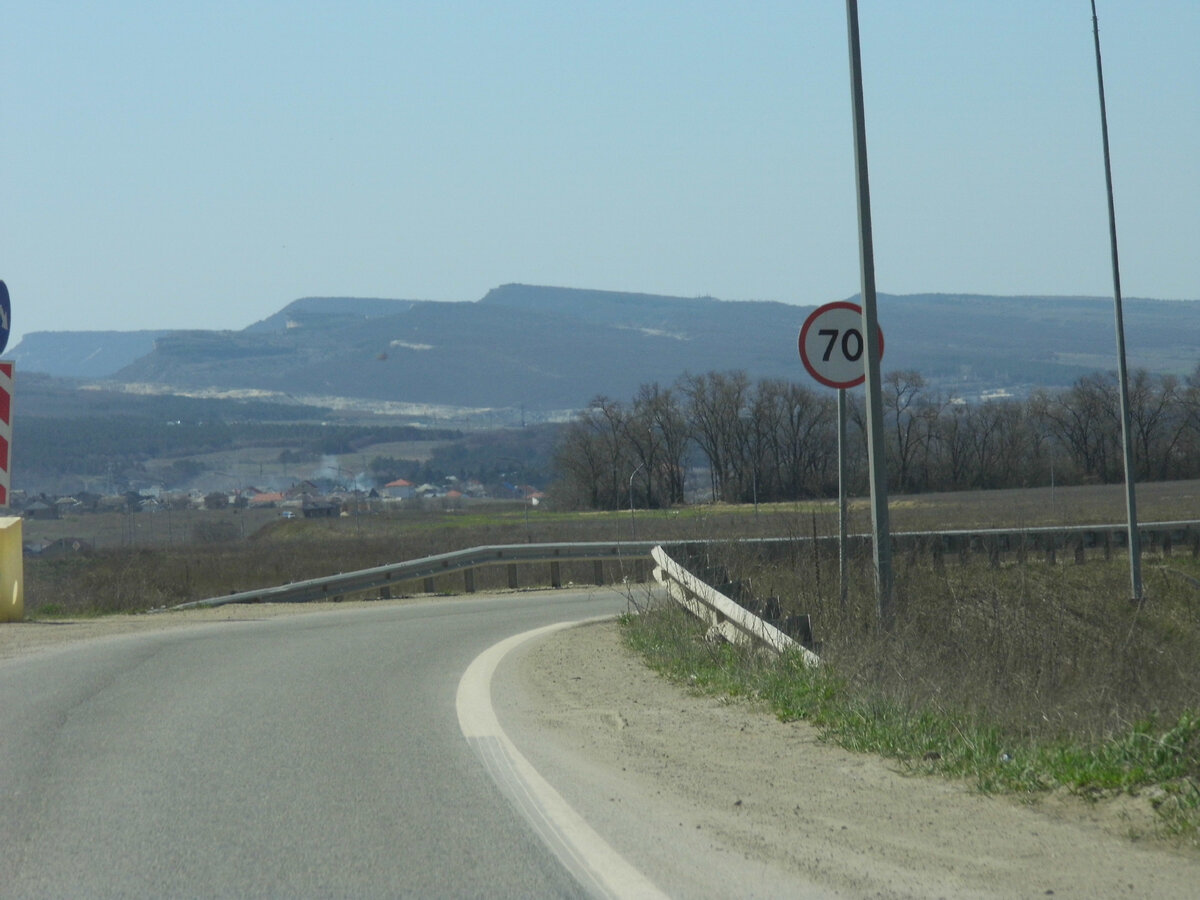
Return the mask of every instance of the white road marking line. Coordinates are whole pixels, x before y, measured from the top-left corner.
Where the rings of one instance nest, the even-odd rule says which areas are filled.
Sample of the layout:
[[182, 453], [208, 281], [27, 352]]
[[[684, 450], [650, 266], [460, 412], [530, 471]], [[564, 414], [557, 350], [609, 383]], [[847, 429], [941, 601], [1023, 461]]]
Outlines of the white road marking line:
[[566, 622], [543, 627], [513, 636], [490, 647], [474, 659], [460, 680], [455, 702], [462, 733], [476, 750], [491, 775], [529, 821], [533, 828], [560, 861], [584, 887], [601, 896], [617, 898], [663, 898], [667, 896], [605, 841], [534, 768], [516, 748], [501, 728], [491, 701], [491, 684], [496, 668], [505, 655], [527, 640], [580, 623]]

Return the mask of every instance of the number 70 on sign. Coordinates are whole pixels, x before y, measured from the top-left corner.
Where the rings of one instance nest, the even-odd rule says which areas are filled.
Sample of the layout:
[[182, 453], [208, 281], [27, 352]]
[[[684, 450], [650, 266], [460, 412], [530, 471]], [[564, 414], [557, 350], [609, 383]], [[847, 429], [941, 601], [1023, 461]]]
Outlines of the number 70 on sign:
[[[817, 381], [829, 387], [848, 388], [861, 384], [865, 379], [865, 345], [862, 329], [862, 311], [859, 305], [844, 300], [823, 305], [812, 312], [803, 324], [798, 338], [799, 352], [804, 366]], [[881, 329], [878, 335], [879, 354], [881, 358], [885, 347]]]

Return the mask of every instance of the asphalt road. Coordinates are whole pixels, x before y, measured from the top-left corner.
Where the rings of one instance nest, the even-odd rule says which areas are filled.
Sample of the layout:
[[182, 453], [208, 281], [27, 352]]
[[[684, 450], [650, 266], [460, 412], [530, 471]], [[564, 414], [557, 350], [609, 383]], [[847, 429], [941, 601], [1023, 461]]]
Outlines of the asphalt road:
[[0, 663], [0, 897], [431, 897], [582, 896], [582, 889], [507, 800], [461, 733], [454, 702], [459, 679], [476, 655], [505, 637], [551, 623], [619, 612], [625, 601], [612, 591], [515, 595], [228, 623], [94, 641]]

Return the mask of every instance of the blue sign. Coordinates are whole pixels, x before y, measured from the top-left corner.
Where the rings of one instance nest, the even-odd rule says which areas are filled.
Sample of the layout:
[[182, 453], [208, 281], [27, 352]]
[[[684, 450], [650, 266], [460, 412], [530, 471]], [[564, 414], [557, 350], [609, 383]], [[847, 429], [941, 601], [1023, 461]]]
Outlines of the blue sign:
[[4, 351], [8, 341], [11, 328], [11, 311], [10, 300], [8, 290], [4, 282], [0, 279], [0, 354]]

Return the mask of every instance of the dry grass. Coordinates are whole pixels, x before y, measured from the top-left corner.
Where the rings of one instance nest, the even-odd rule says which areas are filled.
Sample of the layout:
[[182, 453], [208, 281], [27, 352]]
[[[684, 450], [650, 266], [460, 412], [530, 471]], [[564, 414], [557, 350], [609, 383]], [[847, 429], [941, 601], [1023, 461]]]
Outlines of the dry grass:
[[1145, 602], [1130, 603], [1127, 560], [1089, 559], [1086, 563], [1007, 560], [993, 567], [984, 555], [937, 564], [920, 554], [895, 559], [897, 626], [891, 634], [881, 634], [876, 626], [873, 570], [869, 559], [850, 560], [847, 604], [842, 606], [837, 558], [805, 544], [786, 544], [765, 552], [734, 544], [710, 546], [708, 561], [691, 561], [694, 567], [720, 572], [757, 598], [778, 597], [785, 612], [809, 614], [822, 655], [848, 680], [885, 693], [891, 701], [914, 708], [929, 706], [987, 715], [990, 720], [1041, 738], [1065, 734], [1103, 737], [1151, 716], [1172, 718], [1200, 703], [1200, 562], [1190, 556], [1144, 559]]

